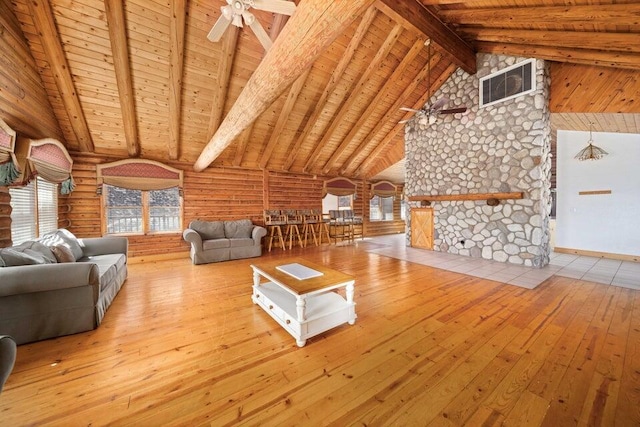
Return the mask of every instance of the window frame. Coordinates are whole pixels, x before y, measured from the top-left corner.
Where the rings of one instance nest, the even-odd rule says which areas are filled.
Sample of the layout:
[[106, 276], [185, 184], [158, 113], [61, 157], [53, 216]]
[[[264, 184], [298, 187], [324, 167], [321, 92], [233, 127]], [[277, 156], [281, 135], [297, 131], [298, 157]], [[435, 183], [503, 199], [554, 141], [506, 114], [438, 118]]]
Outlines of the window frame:
[[[101, 196], [101, 230], [103, 236], [137, 236], [158, 235], [182, 233], [184, 221], [184, 198], [181, 189], [177, 186], [168, 188], [163, 190], [177, 189], [178, 193], [178, 227], [174, 230], [152, 231], [151, 226], [150, 191], [164, 191], [162, 190], [137, 190], [120, 187], [114, 185], [104, 184]], [[107, 215], [108, 209], [107, 202], [109, 187], [114, 187], [123, 189], [129, 191], [138, 191], [141, 193], [142, 227], [142, 232], [108, 233], [108, 224]]]

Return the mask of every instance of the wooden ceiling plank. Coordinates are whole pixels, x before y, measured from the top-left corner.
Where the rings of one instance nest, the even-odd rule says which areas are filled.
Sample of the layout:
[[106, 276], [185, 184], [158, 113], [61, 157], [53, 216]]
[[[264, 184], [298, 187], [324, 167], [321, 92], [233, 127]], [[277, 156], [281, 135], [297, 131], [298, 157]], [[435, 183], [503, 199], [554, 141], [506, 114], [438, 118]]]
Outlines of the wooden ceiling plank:
[[364, 10], [370, 6], [374, 0], [355, 0], [348, 2], [328, 2], [321, 0], [308, 0], [300, 3], [279, 37], [255, 71], [215, 134], [207, 144], [194, 165], [194, 170], [201, 171], [211, 164], [230, 143], [247, 127], [259, 117], [304, 70], [312, 65], [315, 60]]
[[135, 95], [133, 87], [126, 30], [126, 22], [124, 14], [124, 7], [123, 0], [105, 0], [104, 2], [112, 52], [117, 85], [125, 136], [128, 155], [131, 157], [138, 157], [140, 153], [140, 146], [138, 134], [137, 119], [135, 104]]
[[633, 33], [613, 33], [578, 31], [547, 31], [476, 27], [464, 27], [459, 30], [477, 42], [488, 42], [543, 46], [582, 49], [586, 47], [592, 50], [617, 51], [636, 53], [640, 53], [640, 35]]
[[286, 123], [287, 123], [290, 114], [302, 90], [312, 68], [308, 68], [298, 78], [291, 87], [287, 95], [285, 103], [280, 112], [278, 119], [267, 144], [260, 159], [259, 166], [262, 170], [266, 167], [277, 144]]
[[171, 0], [170, 39], [169, 91], [169, 158], [172, 160], [178, 160], [180, 150], [180, 126], [182, 114], [182, 95], [184, 55], [184, 47], [186, 12], [186, 0]]
[[48, 0], [31, 0], [27, 2], [41, 41], [47, 61], [51, 69], [58, 91], [81, 150], [85, 152], [94, 152], [94, 145], [82, 107], [73, 80], [70, 69], [55, 22], [53, 12]]
[[369, 102], [365, 110], [338, 147], [323, 168], [323, 173], [328, 174], [331, 169], [335, 168], [336, 164], [338, 160], [349, 146], [366, 121], [370, 119], [374, 112], [379, 107], [381, 100], [385, 98], [390, 90], [397, 87], [398, 83], [404, 76], [407, 68], [413, 62], [424, 47], [424, 39], [421, 37], [416, 39], [410, 49], [396, 68], [377, 93], [373, 100]]
[[[371, 132], [364, 138], [359, 146], [343, 164], [339, 174], [343, 175], [350, 171], [354, 170], [356, 166], [356, 161], [359, 156], [369, 145], [373, 144], [375, 135], [379, 134], [382, 128], [392, 120], [394, 116], [397, 116], [400, 107], [404, 105], [407, 99], [413, 94], [420, 83], [428, 78], [429, 66], [433, 67], [439, 61], [443, 59], [439, 52], [434, 52], [428, 61], [416, 75], [408, 86], [404, 89], [402, 93], [388, 109]], [[429, 87], [421, 98], [426, 100], [418, 108], [422, 108], [426, 101], [427, 94], [433, 92]]]
[[632, 53], [622, 52], [608, 52], [586, 49], [567, 49], [560, 47], [551, 47], [522, 45], [487, 42], [478, 42], [476, 45], [479, 52], [530, 57], [554, 61], [593, 65], [599, 66], [640, 70], [640, 55]]
[[322, 112], [330, 95], [334, 90], [352, 59], [357, 49], [372, 23], [377, 13], [377, 9], [371, 6], [364, 14], [356, 30], [339, 62], [333, 71], [319, 99], [315, 104], [312, 114], [306, 122], [304, 129], [297, 138], [284, 165], [284, 170], [290, 170], [299, 152], [301, 146], [304, 141], [317, 122], [318, 118]]
[[212, 138], [221, 123], [224, 110], [228, 94], [230, 78], [236, 52], [236, 48], [239, 34], [239, 28], [233, 25], [230, 25], [223, 36], [220, 58], [220, 62], [217, 68], [216, 83], [214, 90], [212, 102], [212, 106], [208, 128], [208, 139]]
[[475, 74], [476, 70], [476, 55], [474, 49], [465, 42], [459, 35], [444, 24], [439, 17], [434, 14], [415, 0], [378, 0], [375, 5], [384, 13], [393, 19], [424, 35], [443, 48], [448, 57], [469, 74]]
[[634, 4], [599, 4], [592, 5], [554, 6], [524, 7], [476, 8], [440, 10], [439, 14], [447, 24], [464, 25], [473, 25], [499, 27], [505, 27], [514, 26], [520, 28], [526, 27], [537, 22], [556, 22], [568, 25], [592, 27], [595, 23], [611, 24], [618, 26], [636, 26], [640, 21], [640, 5]]
[[307, 172], [312, 164], [316, 161], [323, 150], [326, 150], [326, 145], [333, 135], [339, 124], [354, 105], [366, 83], [382, 62], [388, 55], [394, 45], [398, 40], [404, 28], [400, 24], [396, 24], [393, 29], [389, 32], [386, 38], [358, 80], [356, 84], [351, 87], [341, 105], [333, 117], [329, 126], [323, 133], [321, 140], [317, 143], [311, 155], [307, 160], [303, 168], [303, 172]]
[[[389, 144], [396, 136], [399, 132], [404, 130], [405, 124], [397, 123], [377, 145], [371, 153], [361, 164], [358, 168], [355, 173], [356, 176], [366, 176], [367, 171], [372, 168], [380, 155], [387, 149]], [[453, 73], [457, 68], [456, 64], [450, 64], [441, 75], [437, 77], [434, 83], [434, 87], [440, 87]], [[428, 100], [429, 92], [427, 92], [414, 104], [412, 108], [417, 109], [422, 108]]]

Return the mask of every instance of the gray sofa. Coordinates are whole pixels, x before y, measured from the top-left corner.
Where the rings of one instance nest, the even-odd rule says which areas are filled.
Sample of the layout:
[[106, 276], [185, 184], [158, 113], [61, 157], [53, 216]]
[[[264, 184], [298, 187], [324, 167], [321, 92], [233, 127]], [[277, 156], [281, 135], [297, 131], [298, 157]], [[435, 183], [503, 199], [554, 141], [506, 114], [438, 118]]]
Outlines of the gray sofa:
[[248, 219], [220, 221], [209, 221], [195, 220], [190, 223], [188, 228], [183, 233], [183, 238], [191, 244], [190, 255], [193, 264], [200, 264], [261, 256], [262, 251], [261, 240], [267, 233], [265, 228], [254, 224]]
[[127, 276], [127, 260], [128, 240], [123, 237], [110, 237], [77, 239], [68, 230], [58, 230], [36, 241], [29, 241], [17, 246], [0, 250], [0, 333], [11, 335], [20, 344], [92, 330], [100, 324], [108, 308], [121, 288]]

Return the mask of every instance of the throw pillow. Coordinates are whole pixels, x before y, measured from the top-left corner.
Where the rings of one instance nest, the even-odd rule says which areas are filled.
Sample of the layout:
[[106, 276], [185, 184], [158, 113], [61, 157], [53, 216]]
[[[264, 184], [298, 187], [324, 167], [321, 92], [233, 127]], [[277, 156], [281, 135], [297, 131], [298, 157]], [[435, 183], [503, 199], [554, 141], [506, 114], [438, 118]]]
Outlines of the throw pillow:
[[0, 255], [0, 268], [3, 267], [7, 266], [6, 265], [2, 257]]
[[22, 252], [38, 260], [37, 264], [47, 264], [56, 263], [55, 257], [51, 258], [52, 259], [48, 258], [38, 251], [30, 249], [26, 249]]
[[72, 233], [65, 229], [60, 229], [54, 232], [49, 233], [41, 238], [39, 241], [50, 248], [53, 246], [61, 244], [68, 247], [74, 255], [74, 259], [77, 260], [83, 257], [83, 251], [81, 246], [78, 240]]
[[224, 223], [225, 233], [226, 238], [232, 239], [233, 238], [251, 238], [251, 233], [254, 226], [253, 225], [250, 220], [239, 220], [235, 221], [228, 221]]
[[225, 238], [224, 226], [222, 221], [207, 221], [195, 220], [190, 223], [189, 227], [199, 233], [202, 239], [203, 240], [208, 240]]
[[26, 253], [17, 251], [11, 248], [4, 248], [0, 253], [0, 258], [1, 256], [6, 267], [27, 265], [44, 264], [44, 257], [40, 258], [40, 259]]
[[57, 261], [54, 255], [48, 247], [41, 243], [37, 241], [27, 241], [13, 248], [21, 252], [25, 252], [37, 256], [42, 256], [47, 261], [44, 263], [56, 263]]
[[50, 248], [56, 258], [57, 262], [62, 263], [75, 262], [75, 258], [73, 252], [66, 246], [61, 244], [59, 245], [55, 245]]

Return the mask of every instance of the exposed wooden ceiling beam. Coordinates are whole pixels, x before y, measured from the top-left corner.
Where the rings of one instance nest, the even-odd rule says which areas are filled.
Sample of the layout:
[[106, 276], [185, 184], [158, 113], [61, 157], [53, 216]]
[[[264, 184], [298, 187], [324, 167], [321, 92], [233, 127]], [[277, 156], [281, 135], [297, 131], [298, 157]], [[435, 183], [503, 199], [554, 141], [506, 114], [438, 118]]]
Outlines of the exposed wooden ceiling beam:
[[296, 140], [284, 165], [284, 170], [290, 170], [297, 156], [301, 146], [304, 141], [317, 122], [317, 121], [325, 106], [329, 96], [336, 87], [361, 42], [368, 30], [375, 17], [377, 12], [376, 8], [370, 7], [364, 14], [358, 26], [345, 51], [337, 65], [334, 69], [318, 101], [316, 102], [311, 115], [307, 121], [303, 130]]
[[135, 94], [133, 88], [126, 30], [126, 22], [124, 14], [124, 9], [123, 0], [106, 0], [104, 1], [110, 41], [114, 63], [119, 98], [122, 114], [126, 144], [128, 153], [130, 157], [138, 157], [140, 153], [140, 146], [138, 134], [137, 119], [135, 104]]
[[615, 51], [640, 53], [640, 35], [632, 33], [612, 33], [576, 31], [548, 31], [526, 30], [495, 28], [465, 27], [460, 30], [478, 42], [489, 42], [511, 44], [532, 45], [552, 47], [583, 49], [587, 47], [591, 50]]
[[503, 43], [483, 42], [478, 42], [476, 45], [479, 52], [527, 57], [531, 57], [554, 61], [593, 65], [607, 67], [624, 68], [638, 70], [640, 69], [640, 57], [637, 53], [619, 52], [608, 52], [586, 49], [569, 49], [558, 47], [535, 46]]
[[459, 35], [449, 28], [434, 14], [415, 0], [378, 0], [376, 6], [386, 14], [395, 20], [423, 34], [430, 39], [443, 48], [448, 57], [469, 74], [475, 74], [476, 70], [476, 57], [474, 49], [463, 40]]
[[396, 24], [392, 30], [390, 31], [375, 55], [368, 64], [366, 68], [356, 83], [350, 89], [342, 103], [333, 117], [328, 128], [324, 130], [323, 135], [305, 164], [302, 172], [307, 172], [318, 158], [321, 152], [327, 148], [327, 144], [333, 135], [339, 124], [354, 105], [366, 83], [374, 72], [378, 70], [379, 66], [385, 59], [400, 36], [403, 30], [401, 24]]
[[[354, 175], [364, 177], [368, 174], [367, 173], [375, 164], [378, 160], [378, 158], [387, 148], [400, 131], [404, 131], [405, 124], [397, 123], [377, 145], [373, 151], [369, 155], [361, 164], [356, 171]], [[450, 64], [434, 82], [434, 87], [440, 87], [453, 73], [458, 67], [454, 64]], [[422, 95], [418, 102], [413, 105], [414, 110], [421, 108], [428, 101], [429, 93], [428, 91], [426, 94]]]
[[300, 3], [279, 37], [251, 77], [216, 133], [205, 147], [194, 165], [195, 171], [202, 171], [216, 159], [222, 151], [272, 103], [304, 70], [312, 65], [315, 60], [352, 21], [371, 5], [374, 0], [355, 0], [347, 2], [329, 2], [321, 0], [308, 0]]
[[285, 103], [280, 112], [278, 119], [267, 144], [264, 149], [259, 164], [260, 169], [266, 167], [276, 145], [292, 110], [312, 68], [308, 68], [296, 80], [291, 87], [285, 101]]
[[170, 39], [169, 89], [169, 159], [174, 160], [179, 158], [180, 138], [180, 128], [182, 108], [181, 109], [184, 54], [185, 22], [186, 12], [186, 0], [171, 0]]
[[611, 23], [618, 26], [637, 26], [640, 22], [640, 5], [636, 4], [621, 4], [578, 5], [564, 6], [514, 7], [509, 7], [474, 9], [458, 9], [442, 10], [438, 13], [448, 24], [463, 25], [476, 25], [498, 27], [507, 27], [526, 28], [538, 22], [556, 22], [560, 25], [584, 26], [588, 28], [593, 28], [594, 24], [603, 23]]
[[220, 61], [216, 71], [216, 77], [212, 102], [212, 108], [208, 128], [208, 138], [211, 139], [221, 123], [228, 92], [230, 78], [235, 56], [238, 37], [239, 32], [239, 28], [231, 24], [224, 33], [221, 43]]
[[241, 166], [243, 157], [246, 150], [247, 145], [250, 139], [253, 129], [253, 125], [249, 125], [240, 135], [237, 139], [236, 153], [232, 162], [233, 166]]
[[328, 174], [331, 169], [335, 167], [335, 164], [352, 142], [356, 135], [361, 129], [367, 120], [370, 120], [376, 109], [379, 108], [380, 103], [387, 95], [389, 91], [396, 87], [405, 74], [407, 67], [413, 62], [424, 47], [424, 40], [422, 37], [417, 39], [399, 64], [395, 69], [391, 75], [377, 92], [373, 100], [367, 103], [367, 107], [345, 137], [323, 168], [323, 173]]
[[48, 0], [31, 0], [27, 2], [42, 44], [47, 61], [50, 67], [63, 104], [69, 118], [73, 131], [77, 138], [80, 149], [85, 152], [94, 152], [94, 145], [82, 107], [73, 80], [70, 69], [55, 22], [52, 10]]
[[[441, 52], [433, 52], [430, 59], [427, 62], [406, 87], [400, 95], [388, 109], [377, 123], [375, 127], [371, 130], [356, 149], [343, 164], [339, 174], [343, 175], [354, 170], [359, 163], [357, 162], [362, 153], [371, 145], [375, 144], [375, 138], [381, 131], [392, 119], [398, 115], [399, 108], [404, 105], [409, 97], [414, 94], [419, 84], [428, 78], [429, 67], [434, 67], [442, 58]], [[429, 93], [433, 93], [432, 88], [427, 88], [424, 97]], [[424, 103], [417, 108], [424, 106]]]

